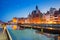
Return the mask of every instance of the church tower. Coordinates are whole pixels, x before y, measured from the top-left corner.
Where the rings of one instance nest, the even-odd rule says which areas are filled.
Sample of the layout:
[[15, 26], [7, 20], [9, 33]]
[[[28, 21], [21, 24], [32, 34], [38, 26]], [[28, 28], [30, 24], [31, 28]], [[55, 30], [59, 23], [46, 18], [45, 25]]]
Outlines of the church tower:
[[38, 10], [38, 6], [36, 4], [36, 10]]

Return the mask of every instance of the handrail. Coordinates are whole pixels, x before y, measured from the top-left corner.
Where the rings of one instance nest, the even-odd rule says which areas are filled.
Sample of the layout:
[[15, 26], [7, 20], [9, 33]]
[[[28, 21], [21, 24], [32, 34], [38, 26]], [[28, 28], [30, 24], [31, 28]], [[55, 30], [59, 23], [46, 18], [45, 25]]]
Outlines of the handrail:
[[10, 40], [12, 40], [12, 38], [7, 28], [7, 32]]

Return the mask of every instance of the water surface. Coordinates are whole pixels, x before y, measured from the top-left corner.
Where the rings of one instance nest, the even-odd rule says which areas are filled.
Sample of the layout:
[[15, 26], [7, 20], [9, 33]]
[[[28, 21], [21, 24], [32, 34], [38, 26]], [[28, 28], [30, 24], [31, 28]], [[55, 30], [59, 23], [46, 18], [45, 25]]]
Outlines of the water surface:
[[39, 34], [35, 32], [37, 30], [32, 29], [28, 29], [20, 30], [16, 30], [8, 29], [10, 33], [13, 40], [54, 40], [54, 38], [48, 38], [47, 36], [40, 34]]

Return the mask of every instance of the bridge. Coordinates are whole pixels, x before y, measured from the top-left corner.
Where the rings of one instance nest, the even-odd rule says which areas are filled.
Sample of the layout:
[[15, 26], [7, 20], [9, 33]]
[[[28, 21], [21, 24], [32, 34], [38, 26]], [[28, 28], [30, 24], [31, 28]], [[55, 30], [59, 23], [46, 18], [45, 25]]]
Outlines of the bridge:
[[43, 31], [43, 32], [55, 34], [60, 34], [60, 24], [21, 24], [20, 27], [25, 28], [31, 28], [36, 29], [40, 31], [44, 30]]

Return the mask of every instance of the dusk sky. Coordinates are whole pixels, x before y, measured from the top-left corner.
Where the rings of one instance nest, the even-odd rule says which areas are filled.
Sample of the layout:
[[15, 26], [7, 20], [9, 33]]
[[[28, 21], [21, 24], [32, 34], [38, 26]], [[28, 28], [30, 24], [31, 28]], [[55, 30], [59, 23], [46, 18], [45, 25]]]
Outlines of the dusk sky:
[[31, 13], [34, 9], [35, 11], [35, 7], [37, 4], [39, 9], [42, 13], [47, 11], [52, 7], [58, 9], [60, 8], [60, 0], [0, 0], [0, 20], [4, 21], [5, 22], [9, 21], [10, 20], [14, 17], [19, 17], [17, 18], [22, 17], [27, 17], [29, 13]]

